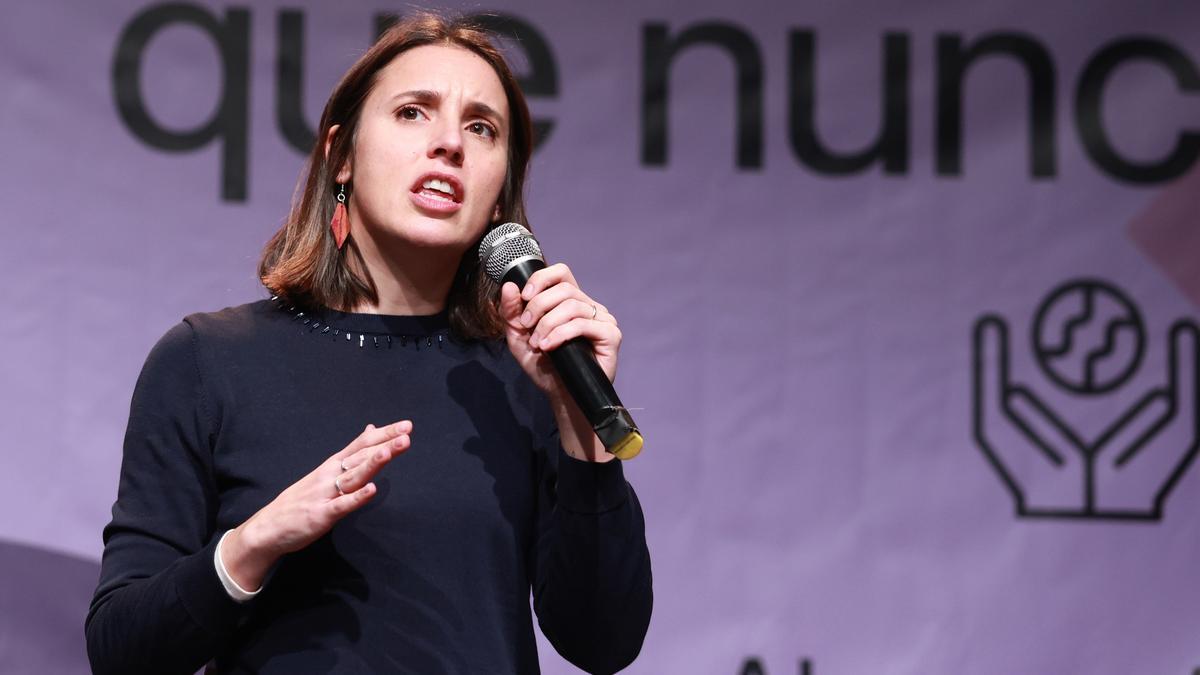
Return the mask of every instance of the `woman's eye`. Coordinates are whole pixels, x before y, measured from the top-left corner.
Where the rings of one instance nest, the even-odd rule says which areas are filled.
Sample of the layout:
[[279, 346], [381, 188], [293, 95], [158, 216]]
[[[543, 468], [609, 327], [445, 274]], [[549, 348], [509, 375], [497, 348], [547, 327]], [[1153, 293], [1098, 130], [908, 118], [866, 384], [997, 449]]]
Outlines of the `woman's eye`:
[[468, 130], [472, 133], [490, 138], [495, 136], [494, 130], [488, 125], [482, 122], [474, 122], [468, 126]]
[[412, 106], [405, 106], [398, 111], [398, 117], [407, 120], [417, 120], [420, 116], [420, 111], [416, 108]]

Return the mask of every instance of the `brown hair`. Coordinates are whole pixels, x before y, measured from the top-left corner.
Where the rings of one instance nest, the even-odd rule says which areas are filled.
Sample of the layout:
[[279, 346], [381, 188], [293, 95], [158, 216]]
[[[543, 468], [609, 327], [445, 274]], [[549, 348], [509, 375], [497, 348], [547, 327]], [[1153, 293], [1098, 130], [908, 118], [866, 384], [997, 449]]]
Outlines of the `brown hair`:
[[[523, 189], [532, 148], [532, 127], [528, 107], [516, 80], [485, 28], [469, 19], [422, 12], [398, 22], [382, 34], [375, 44], [351, 66], [329, 96], [318, 126], [318, 134], [290, 212], [286, 222], [265, 246], [257, 271], [263, 284], [273, 293], [296, 305], [313, 307], [321, 305], [348, 312], [364, 301], [378, 303], [377, 289], [352, 238], [339, 251], [328, 226], [336, 206], [336, 171], [351, 158], [362, 106], [376, 82], [378, 72], [404, 51], [423, 45], [443, 44], [465, 48], [479, 56], [494, 69], [505, 91], [511, 119], [508, 143], [507, 173], [500, 195], [500, 222], [516, 221], [526, 224]], [[457, 336], [468, 339], [495, 338], [502, 333], [502, 323], [494, 304], [495, 283], [481, 273], [473, 246], [463, 255], [447, 298], [447, 310], [451, 328]], [[341, 125], [326, 154], [324, 141], [333, 125]]]

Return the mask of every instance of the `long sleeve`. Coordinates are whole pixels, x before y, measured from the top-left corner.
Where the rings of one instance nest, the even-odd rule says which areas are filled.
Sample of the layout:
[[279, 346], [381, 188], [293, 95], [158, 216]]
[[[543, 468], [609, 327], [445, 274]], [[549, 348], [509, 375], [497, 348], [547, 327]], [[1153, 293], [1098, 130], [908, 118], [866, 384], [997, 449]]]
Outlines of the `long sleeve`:
[[[618, 463], [591, 465], [564, 456], [548, 404], [501, 343], [453, 340], [446, 318], [357, 315], [314, 310], [313, 316], [338, 327], [327, 334], [266, 300], [216, 312], [193, 314], [166, 334], [150, 353], [133, 393], [116, 504], [105, 532], [101, 577], [86, 623], [89, 658], [96, 673], [193, 673], [209, 661], [227, 673], [491, 672], [537, 673], [537, 652], [527, 593], [533, 588], [538, 622], [560, 653], [587, 671], [610, 674], [637, 656], [648, 625], [651, 603], [650, 569], [640, 506]], [[415, 421], [414, 445], [375, 476], [378, 494], [312, 545], [280, 560], [260, 595], [239, 605], [223, 587], [213, 558], [221, 534], [255, 513], [357, 435], [366, 423], [383, 424], [400, 418]]]
[[216, 495], [212, 466], [212, 440], [218, 428], [206, 403], [191, 325], [183, 322], [169, 331], [151, 351], [135, 387], [125, 439], [118, 494], [111, 521], [106, 527], [100, 581], [85, 624], [89, 658], [95, 673], [192, 673], [202, 666], [226, 644], [244, 609], [225, 594], [214, 568]]
[[624, 480], [622, 462], [592, 463], [576, 460], [562, 452], [556, 432], [549, 437], [539, 472], [539, 494], [535, 573], [533, 578], [534, 604], [541, 630], [562, 656], [589, 673], [614, 673], [629, 665], [639, 653], [650, 619], [652, 604], [652, 577], [641, 508], [633, 488]]

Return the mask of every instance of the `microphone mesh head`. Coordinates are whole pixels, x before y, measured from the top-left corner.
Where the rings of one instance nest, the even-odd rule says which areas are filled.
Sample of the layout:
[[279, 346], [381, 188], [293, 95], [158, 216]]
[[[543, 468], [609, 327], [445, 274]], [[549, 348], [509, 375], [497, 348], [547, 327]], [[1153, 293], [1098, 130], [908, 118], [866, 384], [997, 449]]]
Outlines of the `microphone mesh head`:
[[491, 248], [502, 238], [507, 239], [517, 235], [532, 236], [530, 232], [518, 223], [511, 222], [507, 222], [496, 227], [487, 233], [481, 242], [478, 250], [478, 254], [481, 264], [485, 263]]
[[536, 240], [528, 230], [516, 223], [505, 223], [495, 228], [486, 235], [480, 245], [478, 253], [487, 275], [495, 281], [501, 282], [510, 265], [516, 260], [533, 257], [544, 261], [543, 254]]

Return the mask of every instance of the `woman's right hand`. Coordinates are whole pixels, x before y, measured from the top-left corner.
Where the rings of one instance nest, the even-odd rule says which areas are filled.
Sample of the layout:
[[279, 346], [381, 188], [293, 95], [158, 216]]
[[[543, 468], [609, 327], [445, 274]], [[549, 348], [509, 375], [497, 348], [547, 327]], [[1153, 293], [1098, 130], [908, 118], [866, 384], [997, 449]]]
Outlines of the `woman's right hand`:
[[367, 503], [377, 490], [371, 480], [389, 461], [409, 447], [412, 422], [405, 420], [382, 427], [370, 425], [345, 448], [327, 459], [313, 471], [290, 486], [226, 537], [221, 546], [222, 561], [233, 580], [242, 588], [251, 590], [260, 588], [270, 568], [285, 554], [301, 550], [328, 532], [339, 520]]

